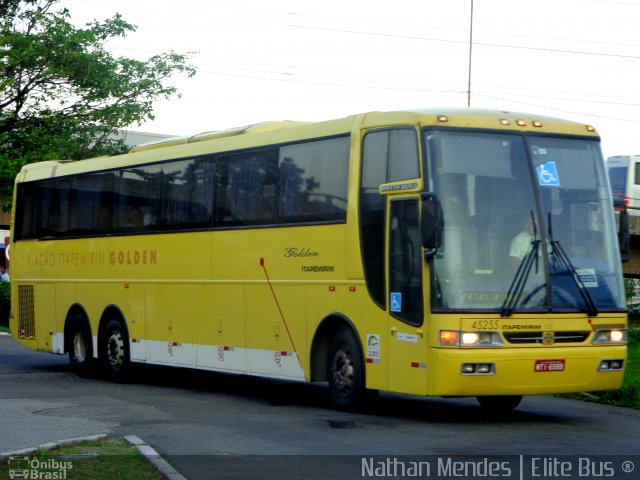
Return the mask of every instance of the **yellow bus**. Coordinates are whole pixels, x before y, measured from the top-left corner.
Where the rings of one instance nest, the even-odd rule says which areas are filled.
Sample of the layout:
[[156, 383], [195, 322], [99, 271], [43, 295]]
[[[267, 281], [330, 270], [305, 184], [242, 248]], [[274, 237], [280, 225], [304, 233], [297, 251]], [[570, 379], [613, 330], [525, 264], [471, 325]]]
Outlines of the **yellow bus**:
[[427, 396], [475, 396], [483, 406], [498, 409], [516, 408], [523, 395], [615, 389], [621, 386], [626, 357], [627, 330], [624, 292], [611, 198], [597, 132], [591, 126], [532, 115], [471, 110], [377, 112], [317, 123], [273, 122], [136, 147], [129, 154], [78, 161], [44, 162], [25, 166], [16, 178], [12, 235], [12, 333], [20, 343], [37, 350], [69, 355], [72, 366], [81, 374], [98, 366], [114, 379], [122, 378], [133, 363], [168, 365], [305, 382], [328, 382], [331, 401], [339, 409], [359, 408], [371, 392], [386, 391]]

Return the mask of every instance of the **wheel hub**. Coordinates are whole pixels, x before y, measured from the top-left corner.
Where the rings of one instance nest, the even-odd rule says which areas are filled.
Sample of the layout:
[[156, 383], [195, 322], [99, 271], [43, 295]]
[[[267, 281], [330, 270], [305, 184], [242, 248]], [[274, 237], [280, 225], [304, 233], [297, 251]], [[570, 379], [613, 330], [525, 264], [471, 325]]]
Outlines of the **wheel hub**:
[[111, 365], [114, 369], [119, 369], [124, 363], [124, 344], [123, 339], [119, 332], [113, 332], [109, 339], [108, 346], [108, 355], [109, 361]]
[[76, 361], [81, 364], [85, 362], [87, 355], [87, 346], [84, 337], [81, 332], [77, 331], [75, 335], [73, 341], [74, 356]]
[[333, 363], [333, 378], [335, 386], [342, 392], [346, 392], [350, 391], [353, 385], [354, 377], [354, 367], [348, 352], [341, 350], [336, 353]]

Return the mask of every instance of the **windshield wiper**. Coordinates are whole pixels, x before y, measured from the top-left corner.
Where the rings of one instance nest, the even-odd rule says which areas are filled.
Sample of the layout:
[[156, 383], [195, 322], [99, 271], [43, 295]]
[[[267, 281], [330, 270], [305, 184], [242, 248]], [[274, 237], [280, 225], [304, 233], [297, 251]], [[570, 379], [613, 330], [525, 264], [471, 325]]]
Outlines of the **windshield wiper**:
[[550, 212], [549, 215], [549, 236], [552, 252], [555, 258], [557, 258], [560, 265], [569, 275], [578, 289], [586, 307], [587, 314], [591, 317], [598, 315], [598, 309], [593, 299], [586, 286], [580, 277], [568, 256], [558, 240], [554, 240], [553, 237]]
[[540, 240], [533, 240], [531, 243], [531, 248], [520, 264], [513, 280], [510, 286], [505, 299], [501, 308], [501, 316], [506, 317], [510, 316], [514, 313], [524, 289], [534, 263], [537, 263]]
[[510, 316], [514, 313], [524, 289], [534, 263], [536, 264], [536, 272], [537, 270], [538, 254], [540, 241], [537, 237], [537, 229], [533, 212], [530, 212], [533, 226], [533, 237], [535, 239], [531, 241], [531, 248], [522, 260], [507, 293], [506, 297], [501, 308], [501, 316], [506, 317]]

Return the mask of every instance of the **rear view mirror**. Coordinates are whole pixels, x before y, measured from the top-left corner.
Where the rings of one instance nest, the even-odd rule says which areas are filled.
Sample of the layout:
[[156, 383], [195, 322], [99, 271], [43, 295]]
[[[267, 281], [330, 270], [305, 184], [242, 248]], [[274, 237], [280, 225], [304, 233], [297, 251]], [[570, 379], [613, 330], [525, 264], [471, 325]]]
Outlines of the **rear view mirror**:
[[427, 250], [426, 255], [426, 259], [431, 259], [435, 254], [441, 245], [444, 223], [442, 209], [441, 205], [435, 194], [429, 193], [422, 193], [422, 204], [421, 221], [420, 225], [422, 246]]

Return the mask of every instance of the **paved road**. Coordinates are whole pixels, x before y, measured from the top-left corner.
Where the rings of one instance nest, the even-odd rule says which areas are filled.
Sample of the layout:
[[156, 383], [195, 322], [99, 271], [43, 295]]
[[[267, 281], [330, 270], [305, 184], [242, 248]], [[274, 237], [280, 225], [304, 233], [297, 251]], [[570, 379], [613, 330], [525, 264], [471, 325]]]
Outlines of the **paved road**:
[[411, 455], [419, 456], [490, 455], [600, 455], [622, 461], [621, 455], [635, 459], [636, 475], [615, 478], [639, 478], [640, 456], [640, 412], [548, 396], [526, 398], [517, 411], [498, 418], [491, 418], [470, 399], [427, 399], [384, 394], [366, 414], [347, 414], [334, 411], [328, 406], [326, 389], [321, 386], [294, 384], [179, 369], [151, 367], [141, 369], [129, 384], [113, 384], [98, 378], [82, 379], [70, 372], [65, 357], [33, 352], [19, 345], [11, 337], [1, 336], [0, 345], [0, 453], [67, 438], [104, 433], [116, 436], [137, 435], [153, 446], [188, 478], [265, 478], [276, 474], [303, 478], [347, 478], [361, 475], [363, 457]]

